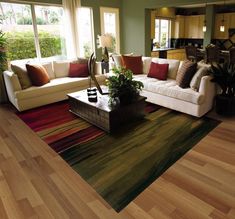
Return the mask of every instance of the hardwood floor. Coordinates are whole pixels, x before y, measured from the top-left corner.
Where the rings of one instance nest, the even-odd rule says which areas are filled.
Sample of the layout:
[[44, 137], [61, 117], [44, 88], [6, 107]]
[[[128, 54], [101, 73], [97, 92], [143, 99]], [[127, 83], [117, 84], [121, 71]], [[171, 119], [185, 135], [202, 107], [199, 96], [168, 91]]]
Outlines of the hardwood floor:
[[[130, 219], [134, 218], [145, 219], [155, 218], [160, 219], [170, 218], [179, 219], [202, 219], [211, 218], [218, 219], [227, 218], [231, 219], [235, 218], [235, 117], [226, 119], [215, 129], [169, 169], [123, 210], [118, 214], [75, 172], [45, 143], [12, 112], [12, 108], [7, 105], [0, 105], [0, 215], [1, 219], [54, 218], [94, 219], [99, 218], [106, 219]], [[211, 116], [215, 116], [212, 112]]]

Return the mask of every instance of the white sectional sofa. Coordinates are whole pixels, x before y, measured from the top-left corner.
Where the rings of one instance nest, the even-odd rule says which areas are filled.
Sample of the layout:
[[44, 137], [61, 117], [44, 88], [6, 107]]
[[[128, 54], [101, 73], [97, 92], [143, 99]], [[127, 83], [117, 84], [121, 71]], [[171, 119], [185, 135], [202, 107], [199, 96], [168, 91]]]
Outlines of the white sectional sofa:
[[[211, 82], [212, 77], [208, 75], [203, 77], [202, 77], [198, 91], [188, 88], [184, 89], [179, 87], [176, 83], [176, 76], [179, 68], [182, 63], [182, 61], [167, 59], [153, 58], [147, 57], [143, 57], [143, 73], [135, 75], [133, 79], [143, 82], [144, 86], [143, 90], [141, 91], [141, 95], [147, 97], [147, 101], [156, 104], [178, 111], [192, 115], [198, 117], [202, 116], [212, 109], [216, 92], [215, 83]], [[169, 65], [168, 77], [166, 81], [159, 80], [154, 78], [147, 77], [149, 70], [151, 62], [162, 63], [168, 63]], [[202, 66], [209, 68], [209, 66], [199, 64], [197, 68], [204, 67]]]
[[[67, 94], [73, 92], [80, 90], [85, 89], [89, 87], [89, 77], [74, 78], [68, 77], [69, 65], [69, 61], [55, 61], [44, 64], [50, 78], [50, 82], [42, 86], [32, 86], [26, 89], [22, 89], [17, 75], [10, 71], [6, 71], [3, 73], [9, 100], [18, 110], [18, 111], [22, 111], [37, 107], [56, 102], [67, 99]], [[99, 83], [103, 84], [105, 80], [105, 76], [101, 74], [101, 67], [100, 63], [97, 63], [96, 68], [96, 77]]]
[[[202, 77], [199, 88], [197, 91], [190, 88], [182, 89], [176, 83], [176, 76], [182, 62], [177, 60], [163, 59], [147, 57], [143, 57], [143, 73], [136, 75], [134, 75], [134, 79], [143, 82], [144, 86], [143, 90], [141, 91], [141, 95], [147, 97], [147, 101], [156, 104], [175, 110], [198, 117], [202, 116], [212, 109], [215, 95], [216, 95], [216, 91], [215, 84], [211, 80], [211, 76], [206, 76]], [[68, 77], [69, 60], [63, 62], [55, 62], [51, 63], [51, 67], [47, 68], [51, 79], [50, 83], [44, 85], [39, 87], [32, 86], [32, 87], [26, 89], [22, 89], [17, 76], [13, 72], [7, 71], [4, 72], [4, 78], [6, 85], [8, 96], [11, 103], [20, 111], [22, 111], [40, 106], [66, 99], [68, 93], [74, 92], [79, 90], [86, 89], [89, 85], [89, 78], [72, 78]], [[147, 77], [151, 62], [162, 63], [169, 63], [168, 79], [165, 81]], [[101, 67], [100, 63], [97, 63], [96, 70], [97, 74], [96, 78], [100, 84], [104, 84], [106, 77], [101, 74]]]

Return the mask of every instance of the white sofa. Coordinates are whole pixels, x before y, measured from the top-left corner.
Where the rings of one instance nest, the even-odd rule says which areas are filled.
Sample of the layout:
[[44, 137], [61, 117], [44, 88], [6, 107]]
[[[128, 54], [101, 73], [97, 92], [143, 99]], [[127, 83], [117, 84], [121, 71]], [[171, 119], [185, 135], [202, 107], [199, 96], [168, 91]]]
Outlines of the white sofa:
[[[182, 63], [182, 61], [168, 59], [164, 59], [147, 57], [143, 57], [143, 70], [142, 74], [134, 75], [134, 79], [143, 82], [144, 86], [143, 90], [141, 91], [141, 95], [147, 97], [147, 101], [156, 104], [178, 111], [192, 115], [198, 117], [202, 116], [212, 109], [214, 101], [214, 98], [216, 94], [216, 90], [215, 83], [211, 82], [211, 76], [205, 76], [201, 78], [200, 86], [198, 91], [188, 88], [184, 89], [179, 87], [176, 83], [176, 76], [179, 68]], [[149, 70], [151, 62], [162, 63], [169, 63], [168, 77], [166, 81], [159, 80], [154, 78], [147, 77]]]
[[[68, 77], [69, 65], [69, 60], [67, 61], [57, 61], [46, 63], [46, 69], [48, 73], [50, 78], [50, 82], [42, 86], [33, 86], [26, 89], [22, 89], [17, 75], [10, 71], [4, 71], [3, 75], [9, 100], [18, 110], [18, 111], [22, 111], [37, 107], [56, 102], [67, 99], [67, 94], [73, 92], [80, 90], [85, 89], [89, 87], [89, 77], [78, 78], [74, 78]], [[96, 63], [96, 77], [99, 83], [103, 84], [105, 80], [105, 76], [101, 74], [101, 67], [100, 63]]]
[[[141, 95], [147, 97], [147, 101], [153, 103], [175, 110], [198, 117], [202, 116], [212, 109], [215, 95], [216, 95], [216, 91], [215, 84], [211, 80], [211, 76], [204, 76], [201, 80], [200, 86], [198, 91], [188, 88], [184, 89], [179, 87], [176, 83], [176, 76], [182, 62], [177, 60], [163, 59], [147, 57], [143, 57], [143, 73], [136, 75], [134, 75], [134, 79], [137, 80], [142, 81], [144, 85]], [[89, 85], [89, 78], [69, 78], [68, 75], [69, 61], [64, 62], [55, 62], [51, 63], [51, 67], [47, 68], [51, 79], [50, 83], [44, 85], [39, 87], [32, 86], [32, 87], [25, 89], [21, 88], [17, 75], [9, 71], [4, 71], [4, 78], [6, 85], [8, 96], [11, 103], [20, 111], [22, 111], [40, 106], [66, 99], [68, 93], [74, 92], [79, 90], [86, 89]], [[159, 63], [169, 63], [168, 79], [165, 81], [158, 80], [154, 78], [147, 77], [148, 72], [152, 61]], [[101, 74], [101, 66], [98, 62], [96, 66], [97, 79], [100, 84], [104, 84], [106, 79], [104, 75]]]

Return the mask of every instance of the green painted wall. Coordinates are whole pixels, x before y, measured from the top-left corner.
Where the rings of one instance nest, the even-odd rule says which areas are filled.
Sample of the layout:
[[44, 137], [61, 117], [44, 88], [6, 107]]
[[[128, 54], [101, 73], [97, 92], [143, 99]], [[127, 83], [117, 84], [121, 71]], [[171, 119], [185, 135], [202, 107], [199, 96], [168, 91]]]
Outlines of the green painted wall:
[[[149, 31], [146, 25], [150, 25], [149, 17], [147, 13], [146, 14], [146, 9], [156, 8], [161, 7], [176, 7], [180, 5], [185, 5], [202, 3], [205, 4], [205, 0], [173, 0], [175, 1], [169, 0], [122, 0], [121, 27], [121, 52], [124, 53], [134, 52], [136, 54], [149, 55], [149, 49], [150, 39], [149, 34], [145, 31]], [[212, 2], [218, 1], [220, 0], [207, 0], [207, 3]]]
[[121, 0], [85, 0], [81, 0], [81, 5], [85, 7], [91, 7], [93, 10], [94, 31], [95, 43], [95, 47], [97, 59], [100, 60], [101, 58], [101, 48], [98, 49], [97, 46], [96, 42], [97, 36], [101, 34], [100, 14], [100, 7], [110, 7], [119, 8], [119, 12], [121, 15]]

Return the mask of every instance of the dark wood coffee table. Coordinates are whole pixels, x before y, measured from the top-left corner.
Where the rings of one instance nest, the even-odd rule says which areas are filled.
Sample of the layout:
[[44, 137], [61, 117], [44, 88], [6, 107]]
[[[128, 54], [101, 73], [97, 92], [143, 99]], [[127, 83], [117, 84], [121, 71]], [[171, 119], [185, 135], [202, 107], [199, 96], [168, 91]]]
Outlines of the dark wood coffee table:
[[136, 101], [130, 104], [123, 106], [118, 105], [116, 106], [110, 106], [108, 102], [110, 98], [106, 95], [102, 95], [98, 94], [98, 102], [94, 103], [88, 101], [87, 91], [85, 90], [80, 91], [68, 94], [70, 109], [71, 112], [98, 127], [108, 132], [110, 132], [118, 128], [119, 126], [128, 122], [131, 120], [142, 117], [146, 114], [144, 110], [145, 106], [145, 101], [146, 97], [139, 96]]

